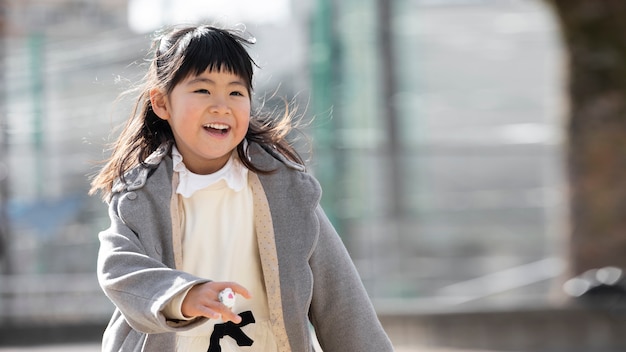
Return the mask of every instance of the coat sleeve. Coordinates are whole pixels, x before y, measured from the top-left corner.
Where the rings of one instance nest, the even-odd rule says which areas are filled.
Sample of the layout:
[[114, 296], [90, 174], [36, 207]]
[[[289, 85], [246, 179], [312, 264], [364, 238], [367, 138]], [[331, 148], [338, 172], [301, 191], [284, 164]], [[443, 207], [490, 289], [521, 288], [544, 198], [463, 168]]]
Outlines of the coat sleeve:
[[352, 261], [345, 247], [324, 212], [318, 207], [316, 211], [320, 224], [318, 243], [310, 259], [310, 263], [313, 274], [314, 285], [310, 313], [310, 317], [323, 351], [346, 351], [350, 352], [367, 351], [377, 351], [382, 352], [393, 351], [392, 344], [383, 329]]
[[99, 282], [104, 292], [121, 313], [132, 328], [143, 333], [159, 333], [176, 331], [178, 329], [189, 329], [206, 320], [198, 319], [190, 321], [175, 321], [166, 319], [162, 312], [164, 307], [178, 294], [196, 284], [208, 281], [166, 266], [159, 257], [155, 250], [157, 246], [153, 239], [159, 236], [155, 233], [137, 233], [124, 223], [117, 212], [117, 197], [114, 197], [109, 206], [110, 227], [99, 234], [100, 245], [97, 264], [97, 273]]

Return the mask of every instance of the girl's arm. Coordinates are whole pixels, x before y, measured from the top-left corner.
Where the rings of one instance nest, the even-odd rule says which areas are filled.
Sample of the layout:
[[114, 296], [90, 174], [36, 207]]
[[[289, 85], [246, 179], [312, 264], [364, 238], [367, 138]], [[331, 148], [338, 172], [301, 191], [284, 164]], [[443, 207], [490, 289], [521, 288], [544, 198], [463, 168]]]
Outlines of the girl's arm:
[[136, 330], [146, 333], [157, 333], [173, 331], [179, 326], [187, 324], [189, 329], [204, 319], [199, 319], [177, 323], [166, 319], [162, 312], [163, 308], [178, 294], [187, 290], [192, 286], [210, 281], [170, 268], [158, 259], [158, 247], [163, 244], [158, 242], [158, 233], [142, 234], [141, 236], [132, 231], [120, 218], [117, 212], [118, 196], [111, 200], [109, 208], [109, 214], [111, 221], [111, 227], [99, 234], [100, 244], [97, 269], [99, 283], [107, 296], [121, 312], [129, 324]]
[[328, 219], [319, 206], [316, 212], [320, 223], [320, 230], [318, 242], [310, 260], [310, 263], [314, 278], [313, 296], [310, 311], [311, 319], [316, 331], [317, 337], [323, 350], [328, 351], [346, 351], [350, 352], [367, 351], [376, 351], [380, 352], [393, 351], [391, 343], [379, 321], [358, 274], [345, 247]]

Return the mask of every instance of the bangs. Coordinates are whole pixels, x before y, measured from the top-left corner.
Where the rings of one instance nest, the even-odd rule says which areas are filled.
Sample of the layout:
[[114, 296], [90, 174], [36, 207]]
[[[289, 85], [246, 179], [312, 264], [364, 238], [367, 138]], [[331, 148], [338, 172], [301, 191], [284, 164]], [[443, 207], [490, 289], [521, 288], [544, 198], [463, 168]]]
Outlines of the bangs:
[[242, 77], [250, 94], [252, 90], [253, 64], [256, 65], [244, 47], [249, 41], [231, 32], [211, 27], [201, 27], [188, 33], [179, 41], [175, 55], [179, 55], [178, 60], [179, 66], [169, 85], [170, 89], [187, 77], [199, 75], [206, 71], [228, 72]]

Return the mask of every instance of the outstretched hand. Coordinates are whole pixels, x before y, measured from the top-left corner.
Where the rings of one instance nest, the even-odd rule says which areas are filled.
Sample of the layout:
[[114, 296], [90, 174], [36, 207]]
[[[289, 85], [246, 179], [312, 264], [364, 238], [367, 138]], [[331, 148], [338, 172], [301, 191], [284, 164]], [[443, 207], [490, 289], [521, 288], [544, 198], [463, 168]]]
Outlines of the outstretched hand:
[[231, 288], [235, 293], [240, 295], [247, 299], [252, 297], [246, 288], [234, 282], [206, 282], [208, 283], [199, 284], [193, 287], [189, 290], [182, 303], [181, 310], [185, 317], [197, 317], [201, 316], [211, 319], [217, 319], [221, 317], [223, 321], [231, 321], [237, 324], [241, 322], [241, 317], [235, 314], [227, 307], [218, 300], [218, 293], [226, 288]]

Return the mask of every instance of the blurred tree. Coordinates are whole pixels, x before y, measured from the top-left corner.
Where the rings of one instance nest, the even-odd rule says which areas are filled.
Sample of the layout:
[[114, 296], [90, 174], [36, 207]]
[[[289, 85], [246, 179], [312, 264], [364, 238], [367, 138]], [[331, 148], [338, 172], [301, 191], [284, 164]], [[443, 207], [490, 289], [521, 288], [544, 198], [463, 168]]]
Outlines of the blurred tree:
[[626, 269], [626, 177], [626, 0], [547, 0], [553, 7], [560, 23], [564, 43], [569, 55], [569, 116], [567, 122], [567, 162], [570, 193], [570, 274], [579, 274], [589, 269], [610, 265]]

